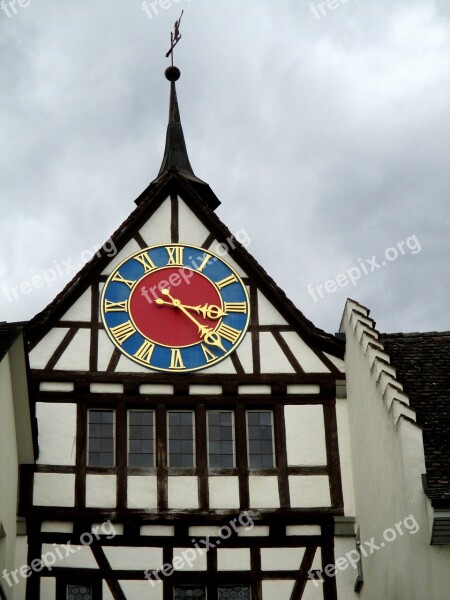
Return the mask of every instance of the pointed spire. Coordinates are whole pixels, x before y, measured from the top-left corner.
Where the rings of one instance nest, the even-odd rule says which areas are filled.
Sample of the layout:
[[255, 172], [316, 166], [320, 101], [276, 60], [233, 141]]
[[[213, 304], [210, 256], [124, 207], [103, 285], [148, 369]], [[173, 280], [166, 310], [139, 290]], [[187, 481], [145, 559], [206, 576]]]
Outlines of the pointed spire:
[[165, 74], [166, 78], [171, 82], [169, 113], [169, 120], [167, 129], [165, 150], [160, 170], [157, 177], [159, 177], [170, 170], [177, 170], [183, 175], [189, 178], [196, 178], [189, 161], [183, 132], [180, 119], [175, 83], [180, 78], [180, 71], [176, 66], [171, 66], [166, 69]]
[[157, 183], [166, 175], [171, 172], [178, 174], [189, 182], [204, 199], [211, 210], [215, 210], [220, 204], [220, 202], [207, 183], [198, 178], [194, 173], [189, 160], [181, 122], [176, 91], [175, 82], [180, 78], [180, 71], [177, 67], [172, 65], [167, 68], [165, 72], [166, 77], [170, 83], [171, 88], [170, 92], [169, 119], [167, 128], [165, 149], [161, 166], [157, 177], [152, 181], [151, 186]]

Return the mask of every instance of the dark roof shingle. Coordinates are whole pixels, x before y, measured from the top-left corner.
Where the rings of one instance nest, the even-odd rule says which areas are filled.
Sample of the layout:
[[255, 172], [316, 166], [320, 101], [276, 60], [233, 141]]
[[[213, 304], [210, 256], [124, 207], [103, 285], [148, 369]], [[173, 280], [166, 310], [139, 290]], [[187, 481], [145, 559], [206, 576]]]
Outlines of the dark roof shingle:
[[433, 500], [450, 501], [450, 332], [429, 332], [431, 333], [387, 334], [380, 335], [386, 351], [390, 356], [392, 365], [397, 368], [397, 380], [403, 384], [405, 393], [409, 396], [412, 407], [416, 412], [418, 424], [423, 428], [423, 434], [427, 481], [426, 494]]

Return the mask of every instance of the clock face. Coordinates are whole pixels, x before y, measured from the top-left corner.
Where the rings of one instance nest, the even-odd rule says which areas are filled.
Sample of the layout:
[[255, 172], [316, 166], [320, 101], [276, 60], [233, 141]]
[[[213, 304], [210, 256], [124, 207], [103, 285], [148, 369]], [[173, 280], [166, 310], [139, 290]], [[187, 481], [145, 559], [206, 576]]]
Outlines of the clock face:
[[103, 325], [112, 342], [130, 359], [151, 369], [174, 372], [184, 372], [202, 369], [217, 363], [233, 352], [242, 340], [247, 329], [250, 315], [248, 294], [244, 284], [236, 271], [221, 258], [209, 251], [198, 247], [180, 244], [169, 244], [145, 248], [131, 255], [115, 268], [106, 281], [101, 298], [101, 310]]

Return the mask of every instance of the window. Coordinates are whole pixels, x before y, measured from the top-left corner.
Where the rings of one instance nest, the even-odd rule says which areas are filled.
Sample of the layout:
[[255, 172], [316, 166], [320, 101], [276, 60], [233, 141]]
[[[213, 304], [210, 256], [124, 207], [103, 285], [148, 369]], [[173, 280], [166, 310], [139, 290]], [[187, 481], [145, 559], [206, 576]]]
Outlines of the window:
[[109, 467], [114, 466], [115, 462], [114, 441], [114, 410], [88, 410], [88, 465], [95, 467], [99, 466], [104, 467]]
[[92, 590], [91, 586], [86, 585], [72, 584], [67, 584], [67, 600], [92, 600], [93, 596], [92, 595]]
[[208, 411], [208, 456], [210, 468], [234, 468], [234, 446], [233, 423], [233, 413], [230, 411]]
[[244, 585], [227, 585], [225, 586], [220, 586], [218, 590], [218, 600], [250, 600], [251, 598], [250, 586]]
[[193, 419], [193, 411], [169, 411], [168, 416], [168, 437], [169, 449], [168, 453], [169, 459], [168, 461], [169, 467], [194, 467], [194, 442]]
[[154, 412], [145, 410], [133, 410], [128, 412], [128, 466], [135, 467], [147, 468], [154, 467]]
[[274, 468], [273, 430], [272, 411], [247, 411], [248, 450], [249, 468]]
[[200, 600], [206, 600], [206, 594], [204, 586], [174, 586], [174, 600], [193, 600], [191, 599]]

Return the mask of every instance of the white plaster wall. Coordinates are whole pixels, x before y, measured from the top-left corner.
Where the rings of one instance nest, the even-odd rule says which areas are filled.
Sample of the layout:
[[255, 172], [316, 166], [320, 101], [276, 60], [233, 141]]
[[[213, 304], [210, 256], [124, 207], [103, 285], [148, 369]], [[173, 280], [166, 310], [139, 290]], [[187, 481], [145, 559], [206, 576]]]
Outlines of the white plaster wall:
[[255, 526], [251, 528], [243, 527], [238, 527], [238, 537], [256, 537], [260, 536], [265, 537], [270, 534], [270, 530], [269, 526]]
[[294, 580], [262, 580], [262, 596], [263, 600], [290, 600], [292, 591], [294, 586], [295, 582]]
[[41, 598], [47, 600], [56, 600], [56, 579], [53, 577], [42, 577], [40, 580], [40, 590]]
[[208, 375], [213, 374], [236, 374], [236, 370], [234, 366], [230, 357], [229, 357], [216, 364], [209, 367], [205, 371]]
[[167, 243], [171, 238], [171, 202], [170, 198], [167, 198], [143, 226], [140, 230], [140, 234], [148, 246], [150, 246]]
[[313, 384], [287, 384], [287, 394], [320, 394], [320, 386]]
[[289, 323], [285, 320], [279, 312], [259, 290], [257, 294], [258, 302], [258, 319], [260, 325], [285, 325]]
[[103, 581], [102, 584], [102, 600], [114, 600], [114, 598], [106, 581]]
[[116, 507], [116, 475], [102, 475], [88, 474], [86, 477], [86, 507], [111, 508]]
[[328, 353], [324, 352], [324, 354], [339, 370], [343, 373], [345, 373], [345, 364], [344, 360], [334, 356]]
[[36, 413], [38, 424], [38, 435], [39, 453], [38, 464], [57, 465], [71, 466], [75, 465], [76, 459], [76, 420], [77, 408], [75, 403], [50, 403], [38, 402], [36, 405]]
[[98, 341], [98, 355], [97, 366], [99, 371], [106, 371], [112, 356], [114, 350], [114, 346], [104, 330], [99, 330]]
[[253, 355], [251, 335], [250, 333], [246, 333], [243, 339], [239, 345], [236, 351], [237, 354], [245, 373], [253, 373]]
[[69, 329], [65, 328], [53, 328], [48, 333], [35, 347], [29, 354], [29, 360], [31, 369], [43, 369], [46, 365], [56, 349], [62, 341]]
[[35, 473], [34, 478], [33, 503], [39, 506], [50, 506], [73, 507], [75, 499], [75, 475], [71, 474], [49, 473]]
[[105, 546], [104, 549], [105, 554], [113, 570], [140, 570], [145, 571], [146, 569], [155, 570], [160, 568], [163, 564], [163, 553], [162, 548], [154, 547]]
[[250, 555], [250, 548], [219, 548], [217, 551], [217, 565], [218, 571], [245, 571], [250, 570], [251, 566]]
[[60, 381], [52, 382], [44, 382], [39, 383], [39, 391], [43, 391], [52, 392], [56, 391], [65, 392], [70, 392], [74, 390], [74, 383], [70, 382], [58, 382]]
[[[10, 363], [8, 353], [0, 363], [0, 482], [0, 522], [7, 537], [0, 537], [0, 574], [5, 567], [9, 572], [13, 569], [15, 561], [16, 525], [16, 516], [18, 473], [18, 460], [15, 419], [13, 405], [14, 401], [10, 371]], [[2, 584], [7, 588], [6, 582], [2, 579]]]
[[80, 329], [76, 334], [58, 361], [55, 366], [55, 370], [70, 370], [75, 371], [79, 370], [84, 371], [89, 371], [90, 337], [90, 330], [86, 329]]
[[[247, 275], [240, 266], [235, 261], [230, 255], [228, 251], [226, 253], [224, 247], [220, 246], [218, 241], [214, 240], [209, 249], [212, 252], [218, 255], [222, 259], [230, 265], [241, 277], [246, 277]], [[223, 242], [226, 243], [228, 247], [227, 242]], [[231, 244], [229, 247], [231, 248]]]
[[65, 321], [67, 320], [72, 321], [78, 321], [89, 322], [91, 319], [91, 288], [88, 288], [80, 297], [69, 309], [61, 318], [60, 320]]
[[[42, 560], [51, 564], [54, 562], [55, 567], [77, 568], [98, 569], [98, 564], [92, 552], [91, 548], [87, 545], [72, 545], [72, 551], [67, 557], [64, 546], [58, 545], [55, 547], [51, 544], [42, 544]], [[59, 556], [59, 553], [62, 557], [62, 560]]]
[[[316, 587], [312, 581], [308, 581], [305, 587], [305, 590], [303, 595], [302, 600], [323, 600], [323, 592], [321, 584]], [[342, 600], [351, 600], [352, 596], [346, 597], [344, 596]], [[340, 600], [340, 596], [339, 599]]]
[[140, 250], [140, 247], [134, 239], [131, 239], [124, 247], [121, 251], [120, 251], [113, 257], [111, 259], [106, 268], [102, 271], [102, 275], [108, 275], [122, 262], [132, 254]]
[[222, 385], [210, 385], [194, 384], [189, 386], [189, 393], [193, 395], [217, 395], [222, 393]]
[[[15, 559], [15, 568], [21, 568], [19, 567], [28, 564], [28, 540], [27, 536], [19, 536], [16, 538]], [[12, 600], [25, 600], [26, 594], [26, 587], [27, 579], [20, 577], [19, 582], [15, 584], [12, 590]]]
[[319, 535], [321, 535], [321, 527], [318, 525], [288, 525], [286, 528], [286, 535], [289, 536]]
[[211, 525], [212, 526], [195, 526], [189, 527], [189, 536], [196, 537], [219, 537], [219, 527]]
[[359, 596], [361, 600], [377, 600], [391, 597], [393, 589], [397, 591], [399, 598], [411, 600], [440, 600], [447, 598], [450, 587], [450, 547], [430, 547], [430, 532], [427, 521], [426, 498], [422, 490], [421, 475], [425, 470], [421, 430], [411, 422], [402, 418], [396, 423], [383, 398], [382, 393], [385, 382], [383, 378], [376, 380], [382, 365], [373, 365], [369, 348], [364, 354], [364, 343], [363, 328], [359, 325], [355, 328], [357, 315], [349, 319], [352, 304], [349, 300], [343, 319], [342, 331], [346, 332], [347, 343], [345, 361], [346, 365], [348, 414], [355, 498], [356, 520], [360, 527], [362, 541], [375, 537], [375, 542], [383, 542], [383, 533], [412, 514], [421, 528], [416, 534], [399, 536], [393, 543], [385, 543], [383, 548], [367, 557], [363, 557], [364, 585]]
[[340, 462], [344, 504], [344, 514], [347, 516], [355, 516], [355, 504], [354, 497], [353, 478], [351, 460], [350, 437], [348, 422], [347, 399], [336, 399], [336, 414], [338, 434], [339, 454]]
[[140, 535], [147, 536], [174, 536], [174, 527], [170, 526], [156, 525], [143, 525], [140, 529]]
[[120, 580], [119, 582], [122, 589], [127, 600], [163, 600], [163, 586], [161, 582], [156, 581], [153, 585], [147, 580], [142, 581], [124, 580]]
[[245, 384], [238, 386], [238, 393], [243, 395], [246, 394], [258, 394], [271, 395], [271, 386], [262, 384], [263, 385], [255, 385]]
[[156, 476], [128, 476], [128, 508], [135, 509], [151, 509], [157, 507], [157, 480]]
[[325, 373], [329, 373], [329, 370], [319, 358], [300, 337], [296, 332], [281, 332], [282, 337], [283, 337], [305, 372]]
[[295, 373], [295, 371], [272, 334], [269, 332], [262, 332], [259, 334], [260, 342], [261, 373]]
[[335, 537], [335, 564], [340, 565], [336, 570], [336, 581], [338, 597], [351, 600], [356, 600], [361, 595], [354, 591], [354, 586], [357, 575], [357, 570], [352, 568], [348, 560], [339, 562], [339, 558], [345, 558], [347, 553], [354, 551], [355, 547], [355, 537]]
[[119, 383], [90, 383], [90, 393], [94, 393], [122, 394], [124, 390], [123, 384]]
[[[207, 571], [207, 553], [202, 550], [203, 547], [200, 543], [200, 550], [194, 547], [184, 548], [174, 548], [173, 555], [173, 559], [172, 563], [175, 570], [183, 572], [196, 571]], [[193, 551], [195, 551], [195, 556], [193, 555]]]
[[209, 235], [210, 232], [196, 216], [182, 199], [178, 197], [179, 214], [178, 218], [179, 226], [179, 237], [180, 243], [191, 244], [197, 246], [201, 246], [205, 241]]
[[252, 508], [280, 508], [280, 503], [278, 487], [278, 480], [276, 476], [261, 476], [249, 475], [249, 484], [250, 506]]
[[305, 548], [295, 548], [292, 547], [288, 548], [261, 548], [261, 569], [264, 571], [270, 571], [297, 570], [299, 569], [305, 552]]
[[239, 482], [238, 477], [232, 476], [211, 476], [209, 479], [209, 503], [211, 509], [228, 508], [239, 508]]
[[318, 475], [314, 476], [290, 475], [289, 480], [291, 506], [297, 508], [329, 507], [331, 504], [328, 476], [324, 476]]
[[41, 528], [41, 532], [46, 533], [54, 532], [59, 533], [66, 533], [73, 534], [73, 522], [49, 521], [43, 521]]
[[173, 385], [167, 384], [141, 384], [139, 387], [139, 394], [152, 394], [165, 395], [169, 394], [169, 395], [173, 393]]
[[168, 476], [168, 504], [169, 508], [188, 509], [193, 509], [198, 508], [198, 478], [193, 476]]
[[285, 417], [287, 456], [289, 466], [309, 466], [313, 465], [318, 466], [327, 464], [326, 451], [324, 417], [322, 405], [285, 405]]

